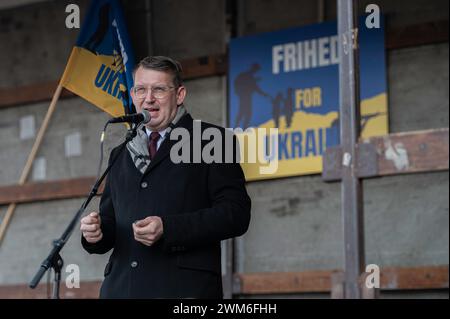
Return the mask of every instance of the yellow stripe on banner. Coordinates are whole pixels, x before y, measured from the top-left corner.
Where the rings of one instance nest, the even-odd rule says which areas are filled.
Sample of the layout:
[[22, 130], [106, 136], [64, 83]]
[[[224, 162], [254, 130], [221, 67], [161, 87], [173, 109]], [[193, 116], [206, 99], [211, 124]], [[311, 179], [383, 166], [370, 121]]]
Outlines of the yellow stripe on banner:
[[119, 97], [121, 96], [121, 91], [126, 90], [124, 86], [119, 84], [120, 73], [125, 71], [119, 67], [114, 66], [114, 56], [97, 55], [83, 48], [78, 47], [74, 47], [72, 51], [66, 68], [61, 81], [62, 86], [92, 103], [114, 117], [124, 115], [124, 109], [122, 101]]
[[371, 98], [365, 99], [361, 101], [361, 119], [362, 117], [361, 126], [362, 130], [361, 135], [362, 138], [369, 138], [369, 137], [385, 135], [389, 133], [388, 118], [388, 100], [386, 92], [378, 95]]
[[[298, 111], [293, 116], [291, 127], [287, 127], [285, 116], [280, 117], [278, 132], [272, 131], [276, 124], [272, 119], [262, 124], [255, 130], [237, 134], [241, 148], [241, 164], [247, 181], [251, 181], [300, 175], [315, 174], [322, 172], [322, 156], [326, 148], [327, 140], [327, 131], [339, 118], [338, 112], [331, 112], [324, 115]], [[385, 92], [378, 95], [361, 101], [361, 134], [363, 138], [388, 134], [387, 107], [387, 96]], [[274, 144], [275, 140], [279, 141], [278, 145]]]
[[[338, 112], [333, 112], [323, 115], [299, 111], [294, 114], [291, 127], [286, 127], [286, 120], [284, 116], [281, 117], [279, 131], [272, 131], [275, 127], [275, 123], [272, 119], [262, 124], [252, 133], [238, 133], [237, 135], [241, 149], [241, 164], [247, 181], [251, 181], [263, 179], [284, 177], [302, 174], [310, 174], [319, 173], [322, 168], [322, 154], [326, 147], [326, 128], [331, 127], [332, 123], [338, 119]], [[280, 135], [284, 144], [283, 148], [277, 141]]]

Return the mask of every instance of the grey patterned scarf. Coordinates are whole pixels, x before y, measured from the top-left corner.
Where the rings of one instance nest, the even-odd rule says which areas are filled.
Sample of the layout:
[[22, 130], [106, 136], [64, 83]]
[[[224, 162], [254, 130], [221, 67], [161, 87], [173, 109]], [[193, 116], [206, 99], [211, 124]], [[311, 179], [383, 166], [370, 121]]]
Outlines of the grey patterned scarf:
[[[148, 147], [148, 137], [143, 127], [142, 123], [137, 130], [137, 134], [126, 146], [136, 168], [143, 174], [145, 172], [151, 161], [150, 159]], [[187, 112], [183, 104], [178, 107], [177, 113], [174, 119], [171, 124], [167, 129], [165, 133], [165, 138], [169, 138], [168, 137], [172, 129], [171, 125], [174, 125], [180, 120], [182, 116], [186, 114]]]

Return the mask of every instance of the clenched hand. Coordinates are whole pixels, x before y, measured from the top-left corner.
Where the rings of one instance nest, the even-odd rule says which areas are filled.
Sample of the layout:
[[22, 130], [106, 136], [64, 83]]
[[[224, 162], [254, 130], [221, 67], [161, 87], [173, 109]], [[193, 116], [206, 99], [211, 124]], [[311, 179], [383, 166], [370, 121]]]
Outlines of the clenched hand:
[[103, 236], [101, 228], [101, 222], [100, 215], [96, 212], [91, 212], [90, 214], [86, 216], [81, 219], [81, 224], [80, 229], [84, 238], [85, 238], [87, 242], [92, 243], [96, 243], [101, 240]]
[[134, 222], [132, 226], [135, 240], [147, 246], [151, 246], [152, 245], [159, 240], [163, 233], [163, 224], [161, 218], [157, 216], [150, 216], [146, 218], [135, 222]]

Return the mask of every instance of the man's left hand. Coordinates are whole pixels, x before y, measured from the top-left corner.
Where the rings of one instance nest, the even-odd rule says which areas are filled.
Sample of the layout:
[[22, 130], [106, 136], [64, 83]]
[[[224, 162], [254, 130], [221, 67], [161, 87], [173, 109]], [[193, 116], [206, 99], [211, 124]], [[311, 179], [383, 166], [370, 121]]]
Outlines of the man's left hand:
[[163, 233], [163, 224], [161, 218], [157, 216], [150, 216], [146, 218], [137, 221], [132, 224], [134, 236], [135, 240], [147, 246], [151, 246], [152, 245], [159, 240]]

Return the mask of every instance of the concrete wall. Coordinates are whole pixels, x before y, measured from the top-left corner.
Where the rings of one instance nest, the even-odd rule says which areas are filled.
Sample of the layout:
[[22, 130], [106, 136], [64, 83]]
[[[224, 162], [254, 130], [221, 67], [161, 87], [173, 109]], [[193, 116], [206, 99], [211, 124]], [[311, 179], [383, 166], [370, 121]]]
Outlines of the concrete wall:
[[[241, 272], [294, 271], [343, 268], [343, 241], [340, 206], [340, 184], [324, 184], [317, 175], [248, 183], [248, 188], [253, 204], [251, 225], [248, 233], [236, 242], [236, 269]], [[449, 263], [448, 172], [371, 179], [364, 182], [366, 245], [366, 261], [382, 266], [444, 265]], [[0, 50], [0, 87], [11, 87], [58, 79], [61, 74], [79, 31], [64, 28], [65, 4], [73, 2], [79, 3], [83, 14], [89, 1], [72, 1], [45, 2], [0, 11], [0, 43], [9, 45], [7, 50]], [[144, 1], [124, 1], [125, 13], [137, 59], [142, 58], [150, 50], [155, 54], [164, 54], [183, 59], [225, 52], [229, 27], [226, 23], [225, 0], [167, 1], [155, 0], [149, 8]], [[388, 51], [389, 116], [391, 133], [448, 126], [448, 43]], [[98, 139], [101, 125], [108, 117], [93, 106], [79, 98], [70, 98], [59, 103], [38, 157], [46, 158], [46, 180], [95, 175], [99, 156]], [[19, 205], [4, 241], [0, 246], [0, 284], [28, 282], [49, 250], [51, 241], [61, 234], [70, 218], [81, 204], [81, 199]], [[239, 5], [239, 34], [251, 34], [314, 23], [318, 20], [317, 0], [248, 0]], [[39, 103], [0, 110], [0, 186], [17, 182], [34, 139], [20, 140], [20, 118], [33, 115], [37, 131], [49, 103]], [[187, 82], [188, 96], [186, 104], [194, 117], [223, 125], [226, 102], [226, 77], [211, 77]], [[376, 1], [388, 17], [388, 24], [399, 26], [448, 18], [448, 1], [435, 0], [429, 1], [415, 0], [411, 1]], [[75, 231], [62, 256], [67, 262], [80, 265], [82, 280], [101, 279], [106, 256], [86, 256], [79, 244], [79, 232]], [[80, 133], [81, 155], [68, 157], [65, 153], [66, 136]], [[105, 153], [120, 141], [125, 129], [116, 125], [107, 140]], [[326, 1], [325, 19], [335, 20], [335, 1]], [[4, 205], [0, 210], [0, 219], [6, 210]], [[415, 295], [421, 297], [435, 295], [426, 293]], [[150, 34], [145, 31], [149, 25], [152, 29]], [[89, 206], [96, 209], [97, 201]]]
[[[65, 24], [66, 15], [65, 8], [71, 1], [57, 1], [37, 3], [26, 6], [0, 10], [0, 41], [2, 48], [0, 55], [0, 68], [2, 76], [0, 78], [0, 87], [12, 87], [30, 84], [60, 78], [70, 55], [71, 48], [76, 41], [78, 34], [78, 29], [66, 29]], [[77, 1], [80, 7], [80, 15], [84, 15], [88, 0]]]

